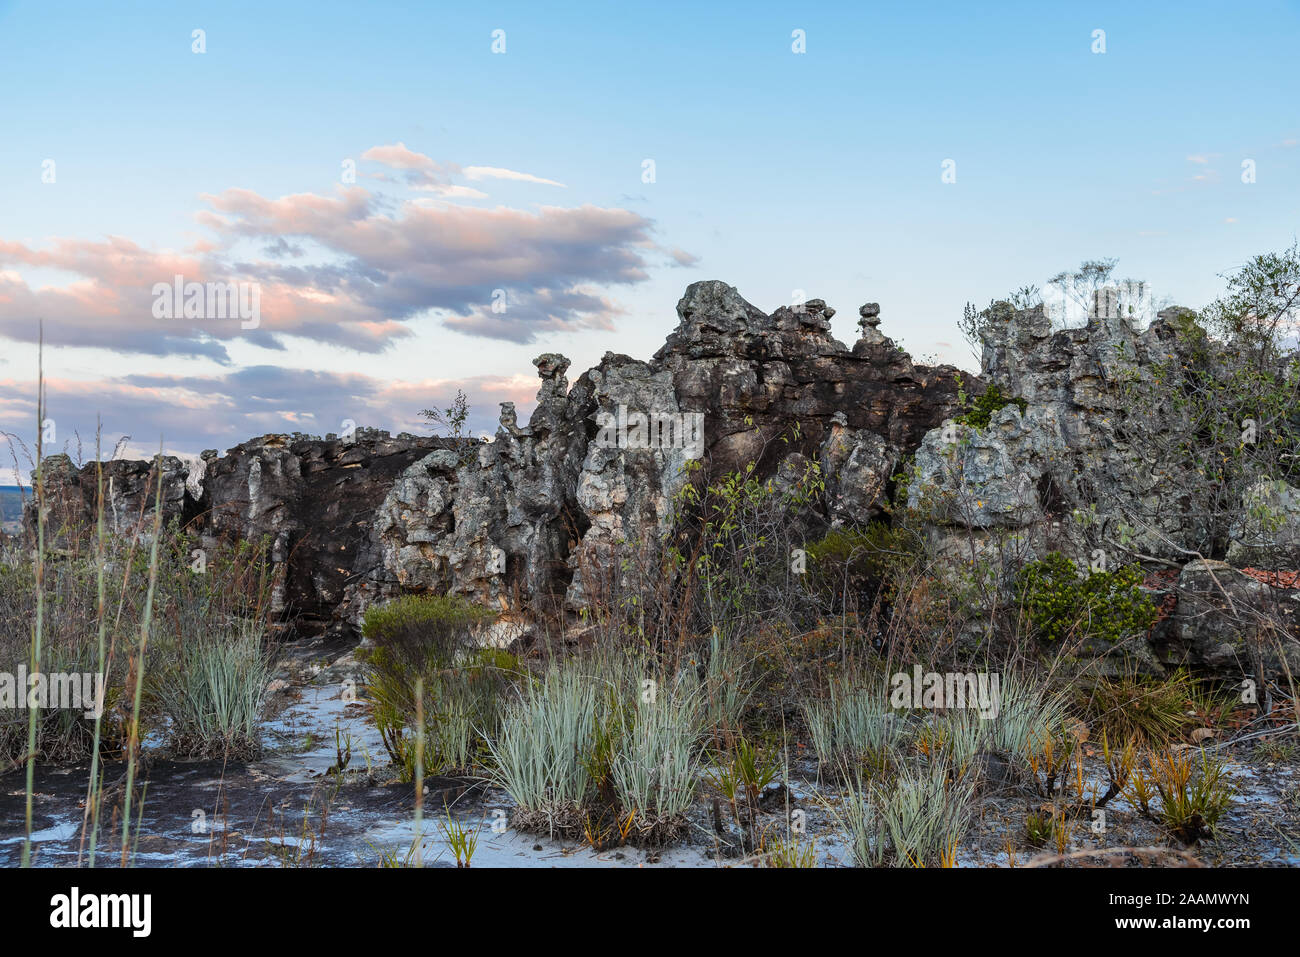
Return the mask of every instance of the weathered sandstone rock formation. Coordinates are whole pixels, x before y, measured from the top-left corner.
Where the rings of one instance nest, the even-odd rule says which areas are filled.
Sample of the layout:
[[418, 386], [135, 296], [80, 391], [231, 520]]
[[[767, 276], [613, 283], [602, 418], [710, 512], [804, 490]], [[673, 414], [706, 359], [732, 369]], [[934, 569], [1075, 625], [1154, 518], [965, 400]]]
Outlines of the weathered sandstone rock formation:
[[[451, 440], [363, 430], [348, 438], [268, 435], [204, 457], [196, 468], [170, 456], [163, 459], [163, 512], [212, 538], [267, 540], [278, 571], [274, 610], [301, 633], [353, 632], [368, 605], [404, 593], [459, 593], [501, 610], [498, 638], [508, 640], [542, 617], [570, 617], [592, 599], [600, 577], [619, 573], [614, 550], [622, 542], [654, 545], [670, 527], [674, 499], [694, 458], [712, 479], [754, 464], [757, 478], [783, 478], [816, 460], [826, 491], [809, 510], [812, 527], [881, 517], [896, 474], [907, 469], [906, 499], [926, 514], [939, 549], [967, 559], [1010, 547], [1022, 559], [1057, 548], [1076, 555], [1123, 538], [1129, 550], [1171, 567], [1223, 554], [1203, 523], [1204, 503], [1190, 499], [1178, 472], [1197, 463], [1152, 462], [1154, 437], [1180, 427], [1179, 412], [1151, 371], [1184, 349], [1169, 311], [1145, 330], [1119, 319], [1095, 320], [1084, 329], [1055, 329], [1041, 308], [1004, 313], [988, 332], [980, 378], [915, 363], [881, 332], [878, 304], [860, 308], [860, 337], [851, 348], [830, 336], [832, 309], [819, 299], [764, 314], [722, 281], [692, 283], [677, 306], [678, 326], [648, 362], [611, 353], [570, 383], [568, 359], [551, 353], [534, 359], [540, 381], [536, 407], [525, 426], [506, 402], [493, 441]], [[1180, 572], [1178, 608], [1153, 630], [1145, 655], [1153, 662], [1188, 662], [1213, 670], [1247, 669], [1258, 638], [1235, 610], [1232, 595], [1291, 608], [1299, 591], [1195, 562]], [[60, 526], [94, 519], [95, 471], [56, 455], [45, 463], [52, 524]], [[106, 463], [111, 528], [128, 533], [152, 509], [151, 462]], [[988, 383], [1025, 403], [1001, 408], [984, 428], [953, 424], [962, 403], [983, 393]], [[1285, 534], [1300, 540], [1295, 491], [1271, 485], [1258, 493], [1286, 513]], [[1235, 547], [1246, 555], [1252, 530], [1242, 529]], [[1297, 649], [1293, 636], [1282, 636], [1286, 655]]]

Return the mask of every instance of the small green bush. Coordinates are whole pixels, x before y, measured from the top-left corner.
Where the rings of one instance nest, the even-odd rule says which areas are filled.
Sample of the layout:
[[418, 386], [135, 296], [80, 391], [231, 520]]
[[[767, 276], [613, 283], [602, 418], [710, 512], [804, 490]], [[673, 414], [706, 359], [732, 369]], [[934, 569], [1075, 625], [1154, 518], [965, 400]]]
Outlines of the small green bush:
[[955, 421], [966, 424], [977, 429], [987, 428], [994, 414], [1011, 403], [1017, 406], [1022, 415], [1027, 411], [1028, 403], [1024, 398], [1006, 395], [998, 385], [992, 383], [981, 395], [977, 397], [969, 411]]
[[901, 574], [917, 560], [921, 545], [913, 531], [892, 526], [882, 521], [874, 521], [862, 527], [846, 526], [830, 530], [822, 539], [807, 545], [809, 584], [831, 607], [838, 607], [846, 594], [857, 597], [860, 607], [868, 607], [877, 594], [889, 601]]
[[420, 664], [431, 660], [445, 666], [454, 659], [458, 651], [473, 644], [473, 629], [494, 617], [489, 610], [456, 596], [407, 595], [366, 611], [361, 632], [378, 650]]
[[880, 580], [901, 560], [911, 555], [914, 550], [910, 536], [907, 532], [880, 521], [873, 521], [863, 527], [845, 526], [831, 530], [821, 539], [807, 546], [807, 553], [812, 562], [812, 569], [818, 577], [833, 581], [842, 580], [846, 571], [851, 578]]
[[1143, 576], [1139, 565], [1129, 565], [1110, 571], [1081, 573], [1074, 562], [1059, 552], [1053, 552], [1041, 560], [1029, 563], [1022, 568], [1017, 579], [1018, 599], [1040, 637], [1054, 641], [1070, 635], [1082, 638], [1099, 638], [1112, 642], [1147, 631], [1159, 616], [1154, 603], [1139, 586]]

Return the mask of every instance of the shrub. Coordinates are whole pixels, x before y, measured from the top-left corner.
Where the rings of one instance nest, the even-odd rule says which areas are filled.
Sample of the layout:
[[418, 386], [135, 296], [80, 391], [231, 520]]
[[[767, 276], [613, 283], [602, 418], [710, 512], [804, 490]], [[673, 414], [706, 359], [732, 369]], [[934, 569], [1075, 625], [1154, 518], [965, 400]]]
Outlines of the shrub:
[[875, 591], [917, 555], [918, 545], [911, 531], [874, 520], [864, 527], [844, 526], [830, 531], [819, 540], [807, 546], [812, 584], [833, 597], [839, 595], [846, 586], [856, 591]]
[[509, 793], [518, 806], [511, 823], [519, 829], [585, 837], [596, 847], [630, 838], [641, 843], [659, 843], [674, 837], [685, 824], [684, 814], [694, 794], [700, 750], [702, 702], [698, 680], [691, 671], [674, 680], [658, 682], [654, 695], [644, 696], [642, 681], [648, 672], [645, 660], [631, 654], [609, 660], [575, 658], [551, 668], [540, 680], [525, 687], [519, 698], [505, 710], [496, 739], [487, 744], [496, 763], [490, 779]]
[[1081, 709], [1089, 722], [1099, 725], [1111, 740], [1119, 742], [1130, 740], [1166, 745], [1175, 740], [1196, 723], [1195, 717], [1188, 711], [1197, 685], [1187, 671], [1180, 668], [1169, 676], [1151, 677], [1129, 672], [1120, 675], [1101, 677], [1085, 692], [1078, 693]]
[[1148, 630], [1157, 618], [1157, 610], [1150, 598], [1139, 588], [1143, 573], [1138, 565], [1130, 565], [1111, 571], [1099, 571], [1081, 574], [1073, 561], [1058, 552], [1052, 552], [1043, 559], [1026, 564], [1017, 575], [1017, 598], [1040, 636], [1053, 641], [1067, 637], [1098, 638], [1113, 642]]
[[[1212, 836], [1222, 814], [1231, 803], [1234, 789], [1222, 763], [1202, 751], [1198, 768], [1194, 763], [1189, 750], [1171, 751], [1150, 757], [1146, 774], [1140, 775], [1139, 802], [1144, 813], [1157, 818], [1163, 826], [1185, 843], [1190, 844], [1205, 836]], [[1162, 799], [1159, 815], [1151, 815], [1147, 796], [1152, 785]]]
[[473, 631], [492, 616], [492, 612], [456, 596], [406, 596], [366, 612], [362, 634], [375, 645], [359, 655], [369, 666], [368, 684], [376, 722], [390, 755], [404, 780], [413, 780], [418, 749], [412, 737], [418, 711], [416, 696], [417, 683], [423, 689], [420, 703], [425, 724], [423, 766], [426, 773], [466, 772], [482, 763], [482, 736], [494, 734], [499, 724], [501, 696], [517, 669], [515, 658], [502, 650], [476, 647]]
[[1004, 394], [1001, 387], [991, 383], [984, 392], [976, 398], [969, 411], [954, 421], [982, 430], [988, 427], [994, 414], [1006, 406], [1012, 404], [1016, 405], [1022, 415], [1027, 411], [1028, 402], [1023, 398]]
[[[105, 538], [102, 572], [105, 600], [101, 615], [99, 600], [100, 569], [94, 542], [86, 543], [84, 530], [65, 531], [66, 548], [46, 556], [44, 572], [41, 669], [46, 673], [104, 674], [104, 711], [100, 729], [101, 749], [116, 753], [129, 731], [134, 674], [150, 571], [150, 545], [122, 537]], [[147, 688], [153, 691], [142, 704], [141, 725], [155, 720], [162, 680], [182, 680], [180, 654], [198, 654], [196, 642], [206, 647], [220, 635], [239, 635], [245, 627], [260, 632], [269, 614], [271, 577], [266, 541], [202, 546], [206, 557], [201, 573], [194, 568], [192, 554], [201, 542], [174, 523], [162, 529], [150, 631], [144, 667]], [[37, 592], [33, 554], [14, 548], [0, 552], [0, 662], [0, 670], [13, 672], [18, 662], [30, 663]], [[74, 761], [90, 756], [94, 746], [96, 722], [79, 711], [45, 709], [39, 715], [36, 746], [43, 762]], [[0, 710], [0, 767], [26, 753], [28, 712]], [[102, 625], [105, 657], [101, 663], [99, 643]], [[177, 685], [175, 694], [183, 697], [190, 689]]]
[[591, 787], [591, 777], [587, 757], [592, 753], [595, 736], [598, 698], [595, 684], [573, 661], [564, 666], [553, 666], [538, 683], [526, 685], [520, 699], [505, 710], [497, 737], [488, 744], [495, 762], [491, 780], [510, 794], [518, 806], [512, 820], [520, 830], [544, 830], [550, 833], [574, 834], [580, 832]]
[[441, 667], [451, 664], [458, 652], [472, 645], [474, 628], [493, 617], [490, 611], [457, 596], [407, 595], [366, 611], [362, 628], [363, 637], [372, 642], [381, 657], [419, 667], [432, 663]]
[[832, 811], [848, 833], [855, 863], [861, 866], [955, 866], [956, 847], [972, 820], [975, 783], [973, 777], [956, 774], [947, 762], [939, 759], [919, 768], [905, 763], [899, 766], [897, 775], [868, 786], [858, 782], [849, 786], [840, 810]]

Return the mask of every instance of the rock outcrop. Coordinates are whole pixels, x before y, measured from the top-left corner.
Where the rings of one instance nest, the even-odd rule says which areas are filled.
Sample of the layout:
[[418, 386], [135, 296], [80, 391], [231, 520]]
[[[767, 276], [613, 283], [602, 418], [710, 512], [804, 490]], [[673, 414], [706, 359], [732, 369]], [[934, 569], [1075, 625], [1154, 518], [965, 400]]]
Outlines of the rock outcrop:
[[[68, 455], [60, 453], [46, 457], [43, 462], [43, 479], [46, 489], [46, 532], [50, 544], [57, 548], [70, 535], [95, 523], [101, 487], [104, 501], [104, 525], [106, 533], [126, 537], [151, 534], [155, 516], [154, 509], [158, 488], [153, 476], [155, 463], [149, 461], [116, 459], [103, 462], [98, 470], [94, 462], [77, 468]], [[202, 508], [187, 482], [191, 470], [184, 461], [174, 456], [162, 456], [161, 514], [163, 523], [191, 521]], [[24, 525], [30, 529], [36, 507], [34, 496], [25, 502]]]
[[821, 299], [766, 315], [721, 281], [690, 285], [677, 308], [680, 324], [649, 362], [611, 353], [569, 387], [563, 376], [569, 362], [552, 354], [535, 360], [543, 383], [528, 427], [518, 427], [513, 407], [505, 406], [495, 440], [462, 465], [430, 456], [404, 472], [379, 510], [375, 525], [382, 562], [363, 589], [376, 596], [419, 587], [469, 595], [516, 615], [575, 612], [618, 575], [613, 550], [622, 543], [654, 544], [670, 526], [674, 496], [687, 478], [687, 462], [697, 458], [708, 476], [717, 477], [755, 463], [755, 476], [766, 479], [794, 459], [820, 459], [828, 493], [821, 512], [827, 522], [868, 519], [882, 512], [894, 465], [913, 451], [923, 435], [957, 409], [957, 370], [919, 366], [870, 325], [852, 350], [829, 335], [832, 311]]
[[272, 596], [273, 612], [309, 633], [342, 623], [346, 586], [370, 572], [372, 532], [376, 511], [397, 478], [415, 461], [447, 442], [438, 439], [359, 428], [353, 435], [321, 439], [305, 436], [269, 435], [240, 444], [218, 458], [206, 453], [200, 501], [203, 533], [217, 538], [268, 542], [271, 559], [280, 569]]
[[1284, 673], [1300, 674], [1300, 644], [1297, 640], [1297, 627], [1300, 623], [1300, 581], [1252, 577], [1224, 562], [1198, 559], [1186, 564], [1178, 574], [1175, 612], [1153, 632], [1151, 643], [1162, 663], [1171, 667], [1188, 666], [1202, 673], [1251, 676], [1258, 682]]
[[1300, 537], [1300, 494], [1283, 482], [1261, 483], [1248, 490], [1238, 506], [1229, 544], [1214, 522], [1233, 506], [1222, 501], [1223, 489], [1205, 480], [1194, 457], [1170, 455], [1169, 437], [1193, 433], [1177, 396], [1179, 371], [1195, 360], [1189, 354], [1196, 346], [1177, 333], [1185, 309], [1165, 309], [1148, 328], [1138, 329], [1122, 317], [1094, 318], [1083, 328], [1057, 329], [1041, 308], [994, 313], [985, 334], [981, 378], [1008, 401], [980, 427], [952, 421], [926, 435], [917, 451], [907, 502], [926, 518], [936, 552], [964, 563], [985, 559], [1008, 570], [1053, 550], [1103, 564], [1136, 560], [1179, 569], [1171, 587], [1157, 596], [1167, 600], [1167, 612], [1150, 636], [1127, 642], [1123, 653], [1146, 668], [1189, 666], [1202, 672], [1261, 678], [1276, 676], [1284, 658], [1292, 669], [1300, 662], [1299, 591], [1244, 574], [1212, 556], [1294, 569]]
[[[957, 411], [957, 371], [916, 364], [879, 331], [879, 307], [872, 303], [860, 309], [862, 338], [851, 348], [830, 336], [831, 308], [820, 299], [765, 314], [722, 281], [693, 283], [678, 304], [678, 326], [651, 361], [610, 354], [570, 385], [567, 358], [549, 353], [534, 360], [541, 381], [537, 405], [525, 427], [511, 405], [504, 404], [493, 442], [461, 442], [361, 430], [351, 439], [274, 435], [251, 440], [220, 456], [210, 451], [193, 470], [175, 458], [164, 460], [164, 512], [213, 537], [266, 540], [279, 572], [274, 597], [276, 612], [305, 632], [354, 627], [370, 603], [405, 592], [457, 593], [501, 609], [507, 627], [523, 628], [533, 616], [572, 613], [608, 582], [614, 547], [625, 542], [655, 544], [671, 523], [673, 500], [695, 458], [710, 478], [755, 464], [755, 477], [766, 478], [819, 459], [828, 493], [815, 518], [827, 525], [881, 514], [896, 465], [915, 450], [925, 434]], [[61, 463], [49, 472], [52, 495], [85, 522], [94, 512], [84, 490], [94, 471]], [[121, 512], [137, 512], [153, 464], [113, 462]]]
[[[752, 468], [752, 477], [790, 484], [815, 462], [825, 489], [804, 517], [811, 531], [883, 516], [897, 472], [908, 469], [907, 502], [925, 516], [940, 551], [968, 560], [995, 554], [1023, 561], [1057, 548], [1073, 554], [1123, 538], [1127, 551], [1173, 567], [1166, 613], [1139, 651], [1152, 668], [1185, 663], [1210, 671], [1268, 673], [1284, 659], [1296, 666], [1295, 589], [1214, 562], [1186, 562], [1219, 546], [1182, 477], [1197, 464], [1152, 459], [1159, 437], [1186, 425], [1155, 371], [1183, 359], [1175, 312], [1140, 330], [1121, 318], [1092, 320], [1085, 328], [1055, 329], [1041, 308], [1000, 313], [987, 332], [981, 377], [961, 377], [955, 368], [918, 365], [881, 332], [878, 304], [860, 307], [859, 338], [851, 348], [831, 336], [833, 309], [817, 299], [764, 314], [721, 281], [691, 284], [677, 306], [678, 325], [648, 362], [611, 353], [570, 384], [566, 357], [547, 353], [534, 360], [540, 380], [536, 406], [526, 426], [506, 402], [493, 441], [451, 440], [360, 430], [350, 437], [263, 436], [189, 466], [175, 457], [162, 459], [163, 514], [214, 539], [266, 540], [277, 571], [273, 609], [300, 632], [354, 631], [369, 605], [405, 593], [460, 594], [501, 611], [495, 639], [508, 642], [542, 619], [569, 621], [627, 575], [625, 545], [655, 552], [673, 523], [675, 497], [694, 471], [711, 480]], [[95, 471], [56, 455], [45, 462], [51, 521], [64, 528], [94, 521]], [[153, 462], [106, 462], [110, 528], [127, 534], [152, 514]], [[1258, 516], [1287, 543], [1300, 540], [1296, 490], [1275, 484], [1257, 488]], [[1242, 521], [1231, 546], [1247, 559], [1259, 531]], [[988, 419], [978, 427], [953, 421], [979, 396]], [[1267, 604], [1279, 613], [1255, 621], [1246, 610]]]
[[[360, 429], [353, 436], [319, 438], [301, 435], [268, 435], [242, 443], [221, 456], [206, 451], [196, 466], [169, 455], [162, 458], [162, 520], [198, 533], [205, 542], [230, 541], [265, 542], [276, 571], [272, 594], [273, 612], [298, 634], [350, 627], [344, 601], [348, 584], [369, 574], [376, 557], [369, 548], [376, 511], [396, 479], [412, 463], [448, 442], [435, 438]], [[155, 470], [152, 461], [115, 460], [102, 464], [106, 528], [120, 535], [150, 536], [154, 522]], [[97, 513], [98, 481], [94, 462], [78, 469], [62, 454], [45, 459], [48, 523], [53, 546], [76, 529], [93, 530]], [[34, 518], [34, 502], [24, 516], [29, 529]]]
[[1209, 504], [1190, 500], [1189, 491], [1205, 484], [1187, 480], [1199, 463], [1156, 460], [1161, 438], [1186, 427], [1167, 382], [1157, 381], [1156, 369], [1179, 366], [1184, 345], [1170, 319], [1177, 310], [1167, 311], [1147, 328], [1138, 330], [1124, 317], [1094, 318], [1083, 328], [1056, 329], [1041, 306], [997, 315], [987, 328], [982, 361], [982, 380], [1025, 405], [1003, 405], [983, 428], [955, 424], [926, 436], [916, 457], [917, 470], [909, 488], [909, 505], [926, 510], [936, 524], [941, 542], [955, 549], [1010, 536], [1030, 554], [1047, 548], [1107, 546], [1123, 538], [1131, 552], [1180, 562], [1197, 553], [1212, 554], [1211, 533], [1204, 520]]

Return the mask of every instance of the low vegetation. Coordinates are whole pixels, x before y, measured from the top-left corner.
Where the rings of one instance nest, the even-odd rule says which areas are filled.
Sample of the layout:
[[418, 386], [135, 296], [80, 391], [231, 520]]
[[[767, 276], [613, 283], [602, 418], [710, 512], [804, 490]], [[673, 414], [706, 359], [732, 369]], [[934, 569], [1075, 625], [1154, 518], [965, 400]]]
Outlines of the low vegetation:
[[1090, 569], [1081, 571], [1077, 563], [1058, 552], [1052, 552], [1043, 559], [1026, 564], [1019, 573], [1017, 581], [1018, 597], [1035, 629], [1045, 640], [1098, 639], [1113, 643], [1136, 634], [1144, 634], [1156, 620], [1157, 611], [1153, 602], [1141, 589], [1142, 571], [1135, 563], [1111, 571]]

